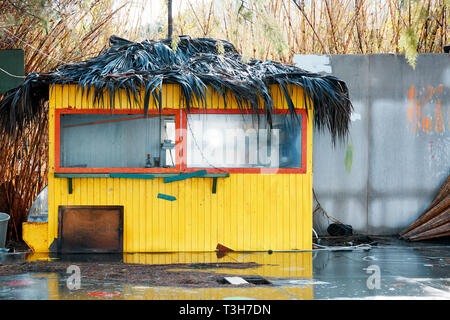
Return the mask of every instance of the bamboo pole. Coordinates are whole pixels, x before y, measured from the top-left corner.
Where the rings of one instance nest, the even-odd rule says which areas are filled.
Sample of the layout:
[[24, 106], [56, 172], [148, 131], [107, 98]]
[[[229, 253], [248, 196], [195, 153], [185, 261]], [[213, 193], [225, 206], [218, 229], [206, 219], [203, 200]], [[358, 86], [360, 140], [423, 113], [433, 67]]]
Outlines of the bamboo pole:
[[450, 204], [450, 195], [447, 196], [447, 197], [436, 205], [430, 210], [428, 211], [418, 219], [410, 226], [404, 231], [399, 235], [402, 237], [406, 237], [410, 231], [414, 229], [420, 225], [437, 216], [442, 212], [448, 208], [449, 208]]
[[441, 213], [433, 218], [413, 229], [407, 233], [402, 236], [405, 238], [411, 238], [420, 234], [424, 232], [429, 231], [450, 222], [450, 207], [449, 207]]
[[450, 235], [450, 222], [436, 228], [419, 234], [414, 236], [409, 239], [411, 241], [416, 241], [429, 239], [433, 238], [442, 237]]
[[449, 191], [450, 187], [450, 174], [444, 183], [441, 187], [437, 195], [434, 199], [431, 204], [425, 212], [412, 224], [400, 233], [400, 237], [406, 236], [409, 232], [430, 219], [435, 217], [443, 211], [447, 209], [450, 203], [450, 195]]

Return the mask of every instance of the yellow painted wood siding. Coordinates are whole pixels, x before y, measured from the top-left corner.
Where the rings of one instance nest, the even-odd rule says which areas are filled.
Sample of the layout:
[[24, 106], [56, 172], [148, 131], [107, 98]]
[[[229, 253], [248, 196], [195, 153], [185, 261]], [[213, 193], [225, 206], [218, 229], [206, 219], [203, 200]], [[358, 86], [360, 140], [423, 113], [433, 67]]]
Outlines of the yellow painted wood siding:
[[[114, 178], [73, 178], [73, 194], [68, 194], [68, 179], [54, 177], [55, 167], [55, 109], [75, 108], [80, 109], [109, 107], [109, 98], [105, 97], [105, 105], [93, 105], [90, 97], [83, 97], [75, 85], [55, 85], [50, 88], [49, 111], [49, 153], [48, 212], [48, 244], [50, 245], [57, 236], [58, 207], [62, 205], [124, 205], [123, 248], [125, 252], [204, 251], [213, 251], [219, 243], [236, 250], [278, 250], [311, 249], [312, 243], [312, 112], [309, 111], [307, 130], [307, 170], [305, 174], [256, 174], [252, 173], [238, 174], [230, 174], [230, 178], [219, 178], [217, 182], [217, 194], [211, 194], [212, 178], [196, 178], [164, 184], [163, 179], [145, 180]], [[176, 85], [162, 85], [163, 108], [181, 108], [180, 88]], [[274, 86], [272, 92], [276, 107], [280, 109], [288, 108], [281, 91]], [[116, 108], [139, 108], [133, 101], [130, 107], [124, 92], [116, 95]], [[301, 88], [293, 87], [292, 98], [298, 108], [304, 106]], [[224, 108], [223, 100], [212, 93], [208, 105]], [[177, 201], [166, 201], [156, 197], [159, 192], [177, 197]], [[233, 98], [229, 98], [229, 107], [238, 108]], [[151, 101], [151, 109], [155, 107]]]

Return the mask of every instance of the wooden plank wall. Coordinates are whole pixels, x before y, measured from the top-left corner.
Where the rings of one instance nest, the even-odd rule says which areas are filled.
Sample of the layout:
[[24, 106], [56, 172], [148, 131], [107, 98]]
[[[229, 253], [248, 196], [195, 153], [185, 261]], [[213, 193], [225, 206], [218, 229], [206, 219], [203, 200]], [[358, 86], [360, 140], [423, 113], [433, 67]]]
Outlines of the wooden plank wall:
[[[116, 178], [73, 178], [73, 194], [68, 193], [67, 179], [54, 177], [55, 167], [54, 156], [55, 144], [55, 109], [75, 108], [79, 109], [98, 108], [102, 106], [92, 104], [90, 98], [82, 95], [75, 85], [56, 85], [50, 88], [49, 172], [48, 245], [57, 237], [58, 205], [124, 205], [124, 252], [208, 251], [214, 251], [218, 242], [234, 250], [278, 250], [311, 249], [312, 243], [312, 112], [308, 112], [307, 143], [307, 170], [305, 174], [256, 174], [248, 173], [230, 174], [230, 178], [219, 178], [217, 182], [217, 194], [212, 194], [212, 178], [195, 178], [164, 184], [162, 178], [147, 180]], [[180, 109], [180, 88], [176, 85], [164, 85], [162, 91], [164, 108]], [[272, 91], [276, 107], [282, 109], [288, 108], [281, 91], [273, 86]], [[124, 93], [116, 94], [116, 108], [139, 108], [135, 103], [130, 106]], [[292, 97], [298, 108], [304, 108], [302, 89], [294, 86]], [[210, 106], [224, 107], [223, 100], [212, 93], [209, 99]], [[168, 201], [156, 198], [159, 192], [177, 197], [177, 201]], [[230, 98], [231, 107], [237, 108], [236, 103]], [[109, 107], [108, 103], [109, 99], [105, 97], [105, 108]]]

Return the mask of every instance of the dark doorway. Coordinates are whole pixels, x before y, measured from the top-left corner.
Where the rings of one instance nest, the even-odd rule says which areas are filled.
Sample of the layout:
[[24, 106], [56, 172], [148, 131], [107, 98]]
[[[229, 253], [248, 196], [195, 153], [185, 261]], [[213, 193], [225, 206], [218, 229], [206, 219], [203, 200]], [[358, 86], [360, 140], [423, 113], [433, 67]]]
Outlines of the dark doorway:
[[58, 233], [58, 251], [64, 253], [84, 253], [88, 252], [105, 253], [122, 252], [123, 248], [123, 206], [59, 206], [58, 219], [59, 224]]

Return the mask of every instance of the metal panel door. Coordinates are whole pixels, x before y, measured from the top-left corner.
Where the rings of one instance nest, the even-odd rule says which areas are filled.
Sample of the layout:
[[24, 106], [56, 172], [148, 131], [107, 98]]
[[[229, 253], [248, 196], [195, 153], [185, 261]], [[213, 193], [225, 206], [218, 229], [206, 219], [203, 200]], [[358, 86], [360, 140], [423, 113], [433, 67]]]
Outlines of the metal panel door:
[[58, 251], [68, 253], [97, 252], [122, 252], [123, 246], [123, 206], [59, 206], [59, 223], [58, 236], [59, 240]]

